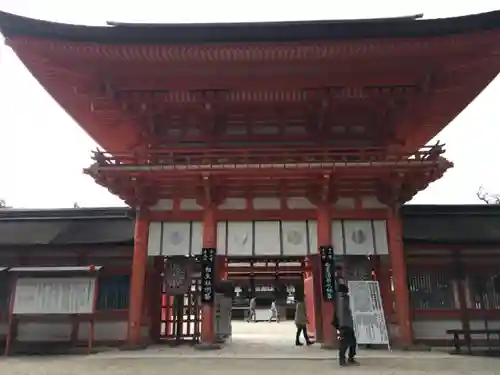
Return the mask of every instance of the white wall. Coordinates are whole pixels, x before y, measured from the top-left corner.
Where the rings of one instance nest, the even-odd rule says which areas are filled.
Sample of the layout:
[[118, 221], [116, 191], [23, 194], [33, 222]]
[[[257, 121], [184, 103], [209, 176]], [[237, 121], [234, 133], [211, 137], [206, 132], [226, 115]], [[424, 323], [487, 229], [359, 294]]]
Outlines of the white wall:
[[[21, 321], [18, 326], [18, 334], [16, 340], [20, 342], [51, 342], [70, 341], [71, 331], [71, 322], [23, 322]], [[95, 326], [94, 341], [122, 341], [126, 340], [127, 332], [127, 321], [106, 321], [104, 322], [96, 322]], [[90, 324], [86, 322], [80, 322], [78, 332], [78, 341], [88, 341], [90, 330]], [[148, 337], [149, 331], [147, 326], [142, 326], [142, 333], [144, 338]], [[0, 336], [2, 333], [2, 329], [7, 330], [6, 324], [0, 326]]]
[[[438, 340], [436, 339], [445, 340], [451, 340], [453, 336], [445, 334], [447, 330], [456, 329], [462, 329], [462, 325], [460, 319], [424, 319], [413, 321], [414, 338], [418, 340]], [[471, 329], [484, 329], [484, 321], [480, 320], [475, 320], [470, 322]], [[490, 329], [500, 329], [500, 319], [493, 320], [492, 319], [488, 321]], [[485, 339], [487, 335], [473, 335], [472, 339]]]

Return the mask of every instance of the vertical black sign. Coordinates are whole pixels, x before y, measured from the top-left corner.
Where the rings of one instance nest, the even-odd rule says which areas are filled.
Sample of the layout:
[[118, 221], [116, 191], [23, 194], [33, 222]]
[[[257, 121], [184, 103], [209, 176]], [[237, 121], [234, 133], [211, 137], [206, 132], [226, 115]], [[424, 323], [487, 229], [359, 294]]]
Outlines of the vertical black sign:
[[202, 303], [213, 303], [214, 299], [215, 268], [215, 264], [216, 248], [202, 248], [201, 261], [202, 270], [201, 271], [201, 299]]
[[322, 274], [322, 285], [323, 299], [326, 301], [334, 301], [336, 297], [335, 282], [335, 257], [334, 250], [332, 246], [321, 246], [320, 251]]

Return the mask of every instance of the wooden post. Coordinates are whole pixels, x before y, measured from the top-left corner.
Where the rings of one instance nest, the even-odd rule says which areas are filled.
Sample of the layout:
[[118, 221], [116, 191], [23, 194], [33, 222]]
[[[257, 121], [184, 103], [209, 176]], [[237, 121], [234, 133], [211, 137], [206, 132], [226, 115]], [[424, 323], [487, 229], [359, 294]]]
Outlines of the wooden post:
[[393, 301], [391, 288], [390, 271], [388, 263], [388, 259], [386, 259], [386, 256], [378, 256], [378, 255], [374, 257], [375, 261], [375, 270], [376, 280], [379, 284], [384, 312], [386, 318], [386, 322], [390, 322], [392, 318], [394, 312], [393, 305]]
[[151, 278], [152, 283], [150, 286], [150, 298], [149, 302], [150, 320], [150, 333], [149, 331], [150, 340], [154, 342], [158, 342], [162, 333], [162, 318], [163, 295], [162, 291], [163, 287], [163, 282], [162, 273], [165, 267], [164, 257], [159, 256], [154, 257], [153, 272]]
[[[320, 246], [330, 246], [332, 243], [332, 235], [331, 231], [332, 223], [329, 204], [327, 202], [323, 202], [318, 205], [317, 218], [317, 236], [318, 252]], [[335, 348], [337, 345], [337, 339], [336, 332], [332, 324], [334, 313], [334, 306], [333, 302], [322, 300], [321, 307], [323, 347], [328, 348]], [[321, 267], [319, 267], [320, 272], [313, 277], [318, 277], [320, 281], [319, 286], [323, 287], [322, 282]], [[322, 290], [316, 292], [317, 298], [322, 298]]]
[[[207, 204], [204, 210], [203, 217], [203, 248], [216, 248], [217, 240], [217, 224], [215, 216], [215, 208], [213, 204]], [[201, 337], [202, 344], [215, 344], [214, 321], [214, 304], [204, 304], [202, 308]], [[218, 280], [218, 273], [221, 272], [219, 264], [216, 264], [216, 280]]]
[[[458, 249], [454, 254], [454, 263], [455, 270], [453, 278], [456, 284], [459, 306], [460, 318], [462, 326], [461, 329], [467, 332], [471, 330], [470, 323], [470, 319], [468, 311], [466, 292], [465, 287], [466, 287], [465, 282], [466, 282], [464, 265], [461, 258], [461, 253]], [[465, 339], [467, 347], [470, 348], [471, 346], [471, 335], [467, 333], [465, 335]]]
[[149, 221], [144, 212], [138, 210], [135, 224], [133, 257], [132, 262], [132, 272], [130, 286], [128, 325], [127, 340], [127, 346], [132, 348], [140, 345], [142, 341], [141, 332], [142, 314], [144, 302], [144, 293], [147, 263]]
[[399, 207], [391, 207], [389, 211], [387, 223], [389, 248], [389, 253], [391, 262], [392, 274], [394, 284], [395, 300], [395, 306], [399, 330], [399, 345], [407, 347], [413, 344], [413, 332], [410, 309], [410, 302], [404, 249], [403, 240], [403, 236], [401, 219], [399, 213]]

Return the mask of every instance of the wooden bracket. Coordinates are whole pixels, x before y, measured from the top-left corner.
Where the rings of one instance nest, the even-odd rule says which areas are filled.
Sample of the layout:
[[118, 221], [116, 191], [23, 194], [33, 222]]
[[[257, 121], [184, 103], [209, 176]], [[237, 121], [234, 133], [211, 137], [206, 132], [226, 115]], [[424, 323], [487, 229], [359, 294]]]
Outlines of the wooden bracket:
[[225, 198], [222, 188], [215, 186], [213, 179], [209, 174], [202, 175], [202, 187], [203, 188], [199, 189], [198, 195], [196, 200], [198, 204], [205, 208], [211, 205], [219, 205]]
[[317, 206], [326, 203], [335, 203], [338, 198], [338, 192], [335, 185], [334, 180], [333, 174], [329, 173], [322, 176], [320, 182], [312, 187], [307, 194], [307, 199], [312, 203]]

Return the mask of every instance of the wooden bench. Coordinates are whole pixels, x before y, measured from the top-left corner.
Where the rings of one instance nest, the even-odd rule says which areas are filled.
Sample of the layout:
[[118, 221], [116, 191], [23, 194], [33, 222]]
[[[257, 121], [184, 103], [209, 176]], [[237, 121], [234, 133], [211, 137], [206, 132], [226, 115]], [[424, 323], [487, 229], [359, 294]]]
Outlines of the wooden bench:
[[472, 344], [471, 340], [470, 335], [481, 334], [493, 336], [497, 336], [498, 341], [500, 341], [500, 329], [473, 329], [469, 330], [457, 329], [453, 329], [451, 330], [447, 330], [445, 334], [453, 335], [454, 347], [457, 353], [461, 352], [461, 342], [460, 337], [462, 336], [467, 346], [469, 354], [471, 353]]

